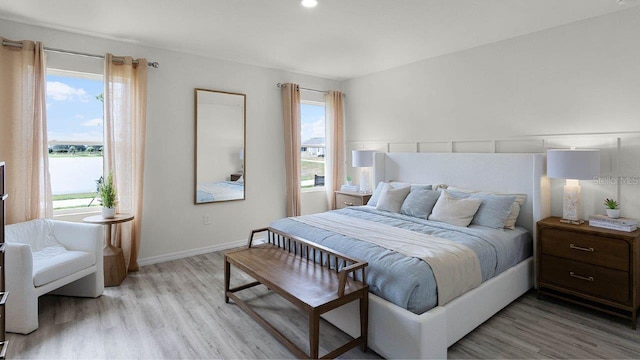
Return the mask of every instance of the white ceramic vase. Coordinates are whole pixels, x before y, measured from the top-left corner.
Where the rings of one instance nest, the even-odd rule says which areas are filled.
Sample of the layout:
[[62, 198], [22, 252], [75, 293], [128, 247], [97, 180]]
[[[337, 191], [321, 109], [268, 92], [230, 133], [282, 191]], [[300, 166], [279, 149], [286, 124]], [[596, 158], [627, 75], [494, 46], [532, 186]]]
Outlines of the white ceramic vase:
[[102, 207], [102, 217], [106, 219], [110, 219], [115, 217], [116, 211], [115, 207], [110, 208], [104, 207]]
[[621, 210], [619, 209], [606, 209], [607, 215], [608, 217], [613, 218], [615, 219], [620, 217], [621, 213]]

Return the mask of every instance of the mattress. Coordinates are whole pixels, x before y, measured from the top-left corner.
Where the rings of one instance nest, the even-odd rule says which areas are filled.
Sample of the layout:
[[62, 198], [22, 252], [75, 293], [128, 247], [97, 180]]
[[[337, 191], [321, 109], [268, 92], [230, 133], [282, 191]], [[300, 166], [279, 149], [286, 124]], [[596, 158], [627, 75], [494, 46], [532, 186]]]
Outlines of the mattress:
[[[372, 293], [416, 314], [424, 313], [437, 305], [437, 288], [435, 278], [429, 265], [421, 259], [407, 256], [371, 243], [296, 221], [289, 218], [273, 221], [270, 227], [306, 239], [369, 263], [367, 270], [367, 281]], [[514, 230], [496, 229], [473, 225], [466, 228], [379, 210], [369, 206], [343, 208], [334, 212], [344, 215], [381, 223], [458, 242], [472, 249], [479, 258], [483, 281], [489, 280], [532, 255], [532, 239], [526, 229], [518, 227]]]

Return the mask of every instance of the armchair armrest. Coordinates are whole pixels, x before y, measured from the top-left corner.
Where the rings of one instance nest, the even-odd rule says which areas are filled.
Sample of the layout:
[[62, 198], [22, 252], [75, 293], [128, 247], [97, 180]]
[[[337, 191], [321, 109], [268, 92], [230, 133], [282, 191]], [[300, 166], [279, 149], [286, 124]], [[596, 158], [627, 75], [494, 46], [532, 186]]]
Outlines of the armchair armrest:
[[5, 279], [7, 283], [7, 289], [13, 293], [25, 289], [34, 288], [33, 277], [33, 259], [30, 245], [18, 243], [5, 243]]
[[60, 221], [53, 221], [53, 234], [58, 242], [64, 246], [69, 250], [96, 253], [103, 248], [104, 244], [103, 229], [102, 225], [79, 223]]

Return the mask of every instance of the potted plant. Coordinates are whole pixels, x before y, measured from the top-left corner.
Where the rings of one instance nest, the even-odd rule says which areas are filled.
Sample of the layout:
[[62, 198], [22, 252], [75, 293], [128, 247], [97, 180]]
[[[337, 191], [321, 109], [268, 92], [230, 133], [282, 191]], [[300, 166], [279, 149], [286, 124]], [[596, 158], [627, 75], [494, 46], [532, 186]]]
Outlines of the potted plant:
[[604, 203], [606, 207], [607, 216], [611, 218], [619, 218], [620, 216], [621, 211], [619, 209], [619, 203], [616, 201], [612, 199], [605, 199]]
[[107, 178], [100, 186], [99, 189], [99, 194], [101, 198], [102, 208], [102, 217], [107, 219], [115, 217], [117, 201], [117, 193], [113, 183], [113, 176], [110, 172]]
[[346, 177], [347, 185], [351, 185], [352, 184], [352, 180], [351, 176], [348, 176]]

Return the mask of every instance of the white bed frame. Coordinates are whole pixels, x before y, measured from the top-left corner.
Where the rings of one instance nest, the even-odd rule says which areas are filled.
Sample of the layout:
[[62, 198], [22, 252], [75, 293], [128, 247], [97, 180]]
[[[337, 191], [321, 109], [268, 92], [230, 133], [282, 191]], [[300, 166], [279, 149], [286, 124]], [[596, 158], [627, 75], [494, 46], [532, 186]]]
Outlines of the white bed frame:
[[[415, 314], [372, 294], [369, 297], [369, 347], [386, 358], [446, 358], [449, 347], [534, 286], [534, 263], [531, 257], [443, 306], [438, 306], [420, 315]], [[445, 184], [474, 189], [505, 193], [527, 193], [527, 200], [521, 210], [517, 224], [529, 230], [533, 236], [535, 250], [535, 223], [550, 215], [549, 192], [549, 182], [545, 175], [545, 154], [529, 154], [413, 153], [376, 153], [374, 166], [375, 184], [381, 181], [399, 181], [423, 184]], [[359, 336], [358, 308], [355, 302], [325, 314], [323, 317], [353, 337]]]

